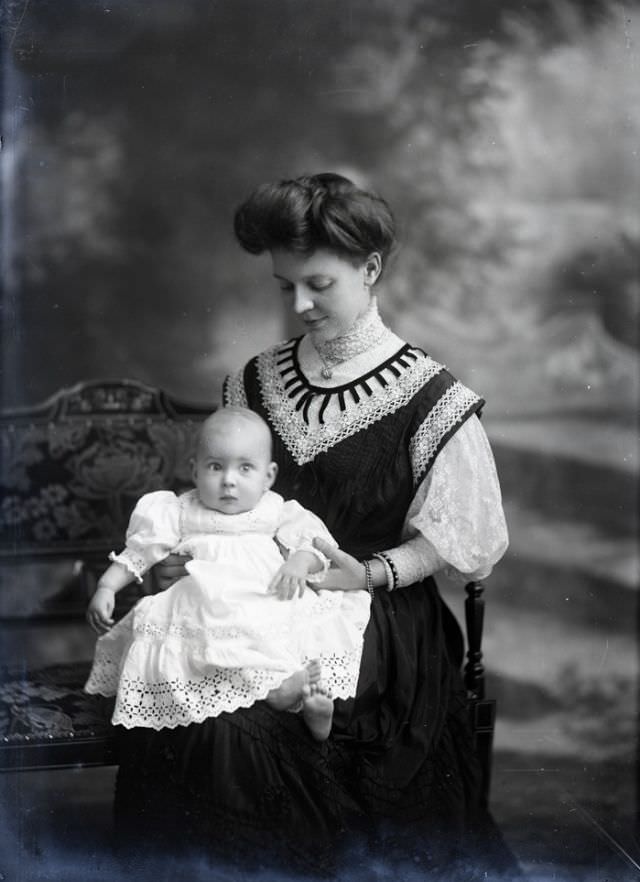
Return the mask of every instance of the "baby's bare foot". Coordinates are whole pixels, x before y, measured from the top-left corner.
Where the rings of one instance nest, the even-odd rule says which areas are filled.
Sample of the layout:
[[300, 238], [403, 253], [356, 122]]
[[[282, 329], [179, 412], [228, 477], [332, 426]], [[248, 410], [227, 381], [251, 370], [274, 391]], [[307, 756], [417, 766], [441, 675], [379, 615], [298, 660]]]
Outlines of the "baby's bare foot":
[[324, 687], [322, 681], [306, 685], [303, 689], [302, 701], [303, 705], [302, 715], [314, 738], [319, 741], [326, 740], [330, 733], [332, 722], [334, 705], [331, 692]]
[[296, 672], [281, 683], [279, 687], [270, 691], [266, 699], [269, 705], [278, 710], [290, 710], [304, 698], [304, 689], [319, 683], [321, 676], [321, 665], [319, 660], [313, 659], [301, 670]]

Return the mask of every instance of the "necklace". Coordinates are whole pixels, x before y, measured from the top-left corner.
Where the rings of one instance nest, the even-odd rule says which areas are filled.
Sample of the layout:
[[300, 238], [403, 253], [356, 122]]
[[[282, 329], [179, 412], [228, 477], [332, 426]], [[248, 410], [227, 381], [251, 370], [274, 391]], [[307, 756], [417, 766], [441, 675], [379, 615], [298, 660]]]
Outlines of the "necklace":
[[341, 362], [337, 361], [332, 364], [330, 364], [318, 353], [323, 364], [321, 371], [321, 376], [325, 379], [331, 379], [333, 375], [333, 368], [337, 366]]
[[379, 315], [375, 298], [373, 298], [370, 306], [365, 314], [355, 322], [351, 330], [346, 334], [314, 347], [322, 363], [321, 376], [328, 381], [333, 375], [333, 369], [339, 365], [377, 345], [389, 331], [383, 323]]

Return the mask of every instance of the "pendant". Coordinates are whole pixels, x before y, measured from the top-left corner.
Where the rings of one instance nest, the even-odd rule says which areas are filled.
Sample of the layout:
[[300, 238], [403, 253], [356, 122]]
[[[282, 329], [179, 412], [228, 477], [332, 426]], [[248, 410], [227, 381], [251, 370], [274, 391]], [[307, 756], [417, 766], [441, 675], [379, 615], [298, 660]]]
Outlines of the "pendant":
[[332, 378], [332, 369], [326, 366], [323, 366], [321, 370], [321, 375], [324, 379], [328, 379], [327, 380]]

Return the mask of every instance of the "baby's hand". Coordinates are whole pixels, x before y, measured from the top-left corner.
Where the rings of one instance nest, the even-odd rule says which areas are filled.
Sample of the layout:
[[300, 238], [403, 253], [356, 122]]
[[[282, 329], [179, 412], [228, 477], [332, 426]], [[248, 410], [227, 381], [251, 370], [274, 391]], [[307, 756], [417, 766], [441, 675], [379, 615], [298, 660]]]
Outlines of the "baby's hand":
[[309, 571], [308, 561], [299, 559], [294, 555], [282, 565], [272, 580], [269, 585], [269, 592], [277, 594], [278, 598], [284, 600], [290, 600], [298, 594], [302, 596], [307, 586], [306, 581]]
[[102, 634], [109, 630], [114, 623], [113, 617], [112, 617], [115, 605], [115, 598], [113, 590], [105, 587], [98, 587], [91, 600], [88, 607], [86, 617], [93, 630], [98, 634]]

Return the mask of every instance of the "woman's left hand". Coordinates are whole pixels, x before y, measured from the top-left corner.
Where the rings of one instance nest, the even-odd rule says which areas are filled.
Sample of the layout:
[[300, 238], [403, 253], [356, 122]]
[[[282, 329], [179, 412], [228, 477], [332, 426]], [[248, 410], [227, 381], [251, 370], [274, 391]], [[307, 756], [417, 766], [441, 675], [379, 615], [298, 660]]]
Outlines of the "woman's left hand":
[[366, 589], [366, 575], [364, 565], [347, 553], [331, 545], [317, 536], [313, 541], [313, 546], [329, 559], [331, 565], [324, 580], [317, 586], [322, 589], [350, 591]]

